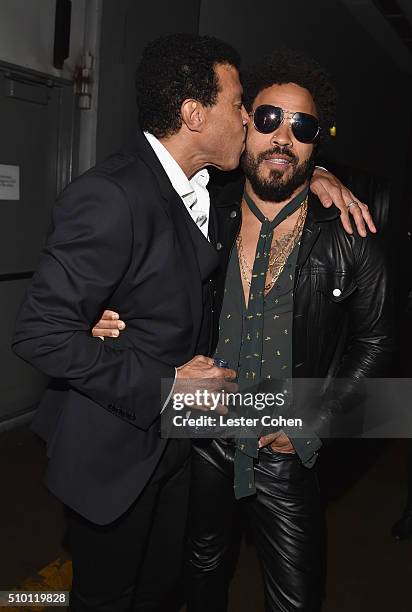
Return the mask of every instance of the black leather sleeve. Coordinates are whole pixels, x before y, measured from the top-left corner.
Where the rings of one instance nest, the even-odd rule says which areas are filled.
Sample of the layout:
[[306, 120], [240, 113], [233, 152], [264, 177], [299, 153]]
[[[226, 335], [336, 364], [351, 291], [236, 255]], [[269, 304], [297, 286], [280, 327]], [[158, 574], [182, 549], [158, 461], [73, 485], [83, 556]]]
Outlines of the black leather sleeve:
[[69, 385], [111, 411], [129, 419], [135, 426], [148, 428], [161, 411], [160, 378], [174, 379], [174, 369], [133, 348], [115, 348], [97, 338], [92, 337], [90, 331], [128, 268], [136, 240], [150, 240], [148, 236], [141, 237], [133, 235], [130, 209], [124, 190], [111, 179], [99, 176], [86, 176], [74, 182], [65, 190], [54, 208], [52, 226], [38, 269], [31, 282], [17, 320], [13, 348], [19, 356], [47, 375], [67, 381]]
[[341, 378], [379, 377], [388, 375], [390, 366], [396, 346], [394, 292], [380, 239], [377, 235], [370, 234], [365, 238], [356, 240], [356, 245], [354, 249], [354, 278], [357, 288], [349, 302], [348, 309], [348, 336], [347, 347], [335, 376]]
[[[327, 431], [334, 428], [334, 415], [348, 415], [355, 410], [361, 410], [366, 398], [365, 378], [376, 378], [390, 376], [393, 359], [397, 344], [395, 318], [394, 295], [390, 274], [379, 236], [370, 234], [365, 238], [354, 238], [355, 244], [353, 250], [353, 270], [356, 289], [348, 300], [347, 321], [347, 337], [344, 350], [338, 357], [338, 362], [332, 367], [331, 378], [322, 398], [322, 406], [318, 422], [314, 427], [321, 436]], [[346, 425], [345, 419], [341, 419], [338, 426], [344, 434]]]

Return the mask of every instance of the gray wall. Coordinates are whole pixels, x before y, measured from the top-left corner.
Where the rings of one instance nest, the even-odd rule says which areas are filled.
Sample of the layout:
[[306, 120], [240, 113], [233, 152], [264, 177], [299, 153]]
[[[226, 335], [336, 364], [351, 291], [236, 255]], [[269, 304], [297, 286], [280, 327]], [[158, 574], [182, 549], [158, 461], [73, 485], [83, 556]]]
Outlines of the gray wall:
[[[55, 69], [53, 65], [53, 54], [56, 0], [0, 0], [0, 61], [14, 64], [21, 67], [72, 80], [76, 66], [80, 65], [84, 53], [89, 52], [93, 55], [96, 68], [93, 73], [94, 89], [92, 97], [92, 109], [77, 113], [78, 129], [76, 136], [73, 174], [82, 173], [95, 163], [96, 124], [97, 104], [98, 63], [101, 7], [103, 0], [72, 0], [70, 39], [70, 51], [62, 70]], [[115, 6], [117, 2], [113, 1], [111, 5]]]
[[53, 65], [54, 25], [56, 0], [0, 0], [0, 60], [53, 75], [70, 78], [75, 65], [80, 59], [83, 47], [84, 29], [84, 20], [86, 0], [72, 0], [70, 55], [63, 70], [56, 70]]
[[149, 2], [140, 2], [136, 0], [104, 0], [101, 33], [98, 124], [97, 129], [97, 159], [100, 160], [133, 138], [133, 132], [136, 128], [136, 114], [134, 84], [134, 75], [138, 58], [147, 42], [159, 36], [176, 32], [186, 32], [197, 33], [198, 27], [200, 0], [175, 0], [171, 2], [164, 0]]
[[[0, 201], [2, 225], [0, 256], [0, 275], [30, 271], [35, 266], [40, 245], [49, 222], [49, 212], [56, 194], [69, 177], [71, 166], [71, 140], [73, 111], [71, 83], [48, 89], [48, 104], [39, 104], [29, 101], [35, 89], [43, 89], [40, 76], [36, 85], [21, 84], [19, 79], [34, 79], [33, 70], [55, 77], [70, 78], [83, 50], [85, 6], [86, 0], [73, 0], [72, 9], [70, 56], [64, 70], [56, 70], [53, 66], [55, 0], [0, 0], [0, 61], [22, 67], [23, 71], [13, 69], [14, 80], [27, 97], [23, 100], [6, 95], [6, 82], [3, 73], [4, 68], [0, 64], [0, 134], [0, 163], [20, 165], [20, 201]], [[0, 280], [0, 316], [5, 325], [0, 341], [0, 430], [11, 423], [12, 419], [30, 410], [37, 402], [45, 385], [46, 379], [12, 353], [10, 347], [16, 313], [22, 300], [27, 280], [5, 280], [3, 276]]]

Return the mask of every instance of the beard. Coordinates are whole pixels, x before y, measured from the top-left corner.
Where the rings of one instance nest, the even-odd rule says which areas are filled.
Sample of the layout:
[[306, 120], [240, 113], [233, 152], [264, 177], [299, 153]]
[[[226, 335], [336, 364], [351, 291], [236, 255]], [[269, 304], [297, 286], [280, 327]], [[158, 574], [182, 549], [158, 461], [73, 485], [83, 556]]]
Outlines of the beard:
[[[300, 163], [297, 157], [286, 147], [274, 147], [263, 152], [254, 157], [251, 153], [246, 150], [241, 159], [241, 166], [255, 193], [259, 198], [265, 201], [278, 202], [282, 202], [290, 198], [295, 191], [300, 187], [305, 184], [312, 174], [315, 166], [315, 150], [306, 161]], [[271, 169], [268, 178], [263, 178], [259, 173], [259, 167], [262, 162], [273, 154], [279, 154], [287, 156], [292, 167], [292, 173], [288, 178], [284, 178], [284, 174], [281, 170]]]

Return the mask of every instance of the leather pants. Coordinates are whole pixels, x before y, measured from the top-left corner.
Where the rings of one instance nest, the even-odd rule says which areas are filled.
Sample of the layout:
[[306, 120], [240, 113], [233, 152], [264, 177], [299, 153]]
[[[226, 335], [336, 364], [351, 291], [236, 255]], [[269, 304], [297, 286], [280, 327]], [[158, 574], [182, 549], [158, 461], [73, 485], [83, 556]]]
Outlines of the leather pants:
[[324, 594], [325, 554], [325, 534], [323, 510], [320, 498], [316, 468], [306, 469], [296, 455], [276, 453], [269, 448], [261, 449], [255, 468], [255, 479], [257, 494], [236, 502], [233, 493], [233, 460], [235, 449], [232, 441], [210, 440], [196, 443], [193, 453], [191, 495], [189, 518], [189, 545], [188, 560], [189, 582], [189, 612], [223, 612], [227, 611], [228, 588], [230, 577], [230, 547], [234, 512], [240, 510], [244, 512], [250, 525], [263, 572], [266, 612], [319, 612]]

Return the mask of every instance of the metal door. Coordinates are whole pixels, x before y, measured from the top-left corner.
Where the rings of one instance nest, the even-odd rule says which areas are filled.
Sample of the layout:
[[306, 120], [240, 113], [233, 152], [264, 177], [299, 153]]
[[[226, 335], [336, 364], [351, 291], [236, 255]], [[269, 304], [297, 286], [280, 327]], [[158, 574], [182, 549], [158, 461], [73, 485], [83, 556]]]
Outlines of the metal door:
[[46, 383], [46, 379], [13, 355], [10, 346], [16, 314], [24, 294], [24, 289], [36, 266], [50, 221], [50, 212], [56, 196], [70, 179], [72, 166], [73, 102], [72, 84], [68, 81], [37, 73], [10, 65], [0, 63], [0, 314], [3, 324], [0, 339], [0, 424], [31, 409], [39, 398]]

